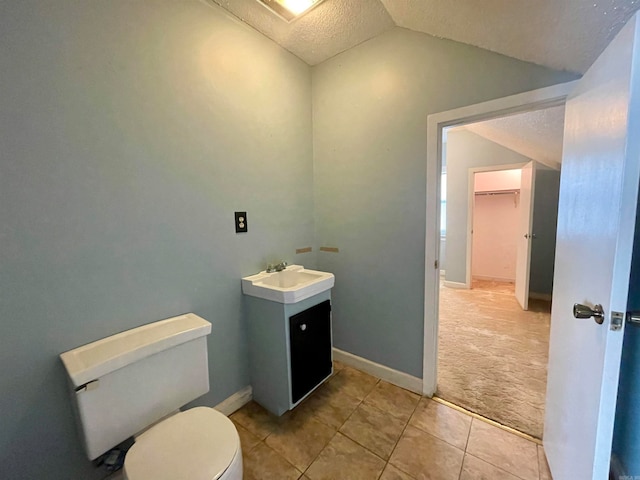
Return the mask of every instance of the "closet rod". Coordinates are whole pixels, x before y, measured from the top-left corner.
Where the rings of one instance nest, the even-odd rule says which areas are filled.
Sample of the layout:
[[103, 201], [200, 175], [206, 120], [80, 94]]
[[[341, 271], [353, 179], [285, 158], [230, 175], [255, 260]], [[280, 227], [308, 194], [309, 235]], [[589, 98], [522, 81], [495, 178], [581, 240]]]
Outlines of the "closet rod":
[[517, 195], [519, 194], [519, 190], [507, 190], [503, 191], [496, 191], [478, 192], [474, 192], [476, 196], [482, 196], [491, 195], [491, 196], [495, 195], [499, 195], [512, 194]]

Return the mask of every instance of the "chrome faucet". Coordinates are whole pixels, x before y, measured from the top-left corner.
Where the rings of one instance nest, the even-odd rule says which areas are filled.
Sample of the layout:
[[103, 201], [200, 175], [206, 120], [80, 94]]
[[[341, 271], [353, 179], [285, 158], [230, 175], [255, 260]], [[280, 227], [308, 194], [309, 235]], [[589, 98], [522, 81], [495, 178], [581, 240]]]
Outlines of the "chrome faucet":
[[287, 265], [288, 265], [286, 261], [281, 261], [280, 263], [276, 264], [268, 264], [266, 270], [267, 273], [280, 272], [286, 269]]

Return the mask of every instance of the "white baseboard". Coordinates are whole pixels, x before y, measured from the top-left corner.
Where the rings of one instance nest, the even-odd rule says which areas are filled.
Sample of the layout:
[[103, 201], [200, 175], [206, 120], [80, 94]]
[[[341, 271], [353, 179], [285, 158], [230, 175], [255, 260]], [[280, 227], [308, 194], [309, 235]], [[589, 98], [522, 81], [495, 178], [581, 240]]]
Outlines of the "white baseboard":
[[464, 289], [470, 289], [469, 285], [465, 283], [449, 281], [444, 280], [443, 284], [444, 286], [449, 288]]
[[610, 478], [617, 480], [627, 478], [631, 479], [632, 477], [627, 475], [623, 466], [616, 454], [612, 453], [610, 464]]
[[552, 295], [547, 293], [530, 292], [529, 294], [529, 298], [534, 299], [547, 301], [551, 301], [552, 299]]
[[445, 277], [446, 275], [446, 270], [440, 270], [440, 275], [441, 277]]
[[510, 278], [491, 276], [477, 275], [473, 275], [472, 279], [477, 280], [479, 280], [492, 281], [504, 283], [515, 283], [515, 279], [514, 278]]
[[333, 358], [335, 360], [362, 371], [400, 387], [422, 395], [422, 379], [371, 361], [333, 347]]
[[246, 387], [235, 393], [214, 407], [215, 409], [228, 416], [248, 403], [252, 400], [252, 388], [250, 385]]

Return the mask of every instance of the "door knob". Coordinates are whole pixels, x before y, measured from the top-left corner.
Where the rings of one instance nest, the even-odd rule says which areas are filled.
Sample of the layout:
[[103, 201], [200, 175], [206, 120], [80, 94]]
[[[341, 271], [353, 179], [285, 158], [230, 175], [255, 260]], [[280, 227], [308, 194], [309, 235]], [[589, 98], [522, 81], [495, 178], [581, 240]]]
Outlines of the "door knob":
[[601, 324], [604, 322], [604, 311], [602, 305], [598, 304], [593, 307], [593, 309], [585, 305], [580, 304], [576, 303], [573, 307], [573, 316], [580, 319], [593, 317], [596, 323]]

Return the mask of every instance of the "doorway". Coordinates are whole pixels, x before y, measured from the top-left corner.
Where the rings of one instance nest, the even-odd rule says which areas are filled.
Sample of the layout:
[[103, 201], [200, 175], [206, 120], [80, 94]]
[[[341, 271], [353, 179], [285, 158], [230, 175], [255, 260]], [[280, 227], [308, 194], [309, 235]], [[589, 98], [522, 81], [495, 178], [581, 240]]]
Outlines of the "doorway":
[[[444, 208], [441, 214], [444, 219], [441, 256], [443, 280], [439, 292], [439, 321], [438, 386], [436, 395], [444, 400], [536, 438], [541, 438], [543, 427], [550, 317], [550, 301], [534, 299], [524, 302], [516, 294], [517, 290], [528, 291], [530, 269], [521, 263], [533, 258], [528, 250], [539, 239], [555, 240], [555, 222], [545, 230], [542, 225], [533, 225], [533, 213], [553, 219], [557, 218], [557, 196], [559, 185], [551, 186], [544, 181], [535, 185], [533, 171], [543, 169], [533, 165], [533, 160], [477, 134], [463, 126], [448, 130], [443, 166], [446, 176], [446, 188], [442, 188]], [[546, 201], [544, 212], [535, 208], [535, 193], [555, 200], [555, 206]], [[562, 131], [560, 126], [559, 138], [546, 134], [546, 144], [560, 144], [557, 156], [561, 159]], [[553, 274], [553, 251], [546, 270], [549, 285]], [[562, 123], [563, 107], [554, 107], [554, 111]], [[541, 117], [543, 112], [538, 111], [521, 115]], [[511, 129], [510, 136], [520, 142], [517, 132]], [[559, 179], [559, 171], [549, 169], [550, 173]], [[509, 117], [515, 126], [518, 122], [518, 116]], [[554, 122], [549, 122], [550, 128], [554, 130]], [[544, 259], [536, 258], [541, 265]]]
[[521, 181], [521, 168], [480, 171], [471, 168], [470, 175], [473, 188], [469, 193], [472, 197], [470, 216], [471, 229], [468, 236], [471, 242], [471, 252], [470, 259], [471, 267], [472, 289], [480, 282], [515, 285], [518, 253], [517, 252], [521, 211], [520, 193]]
[[[530, 267], [534, 245], [539, 239], [551, 244], [551, 256], [538, 256], [534, 264], [547, 274], [544, 283], [551, 285], [559, 182], [559, 171], [538, 164], [532, 157], [548, 160], [551, 155], [554, 164], [561, 162], [563, 106], [486, 121], [482, 128], [470, 124], [448, 129], [443, 168], [447, 173], [446, 203], [455, 206], [444, 213], [446, 227], [444, 264], [445, 278], [439, 296], [439, 378], [436, 396], [517, 430], [538, 438], [542, 437], [546, 383], [546, 370], [550, 321], [550, 302], [534, 298], [529, 309]], [[544, 148], [536, 150], [533, 137], [517, 127], [522, 123], [538, 125], [536, 133], [544, 137]], [[508, 125], [500, 129], [499, 142], [478, 133], [485, 131], [487, 125]], [[534, 181], [544, 169], [557, 179], [556, 183]], [[554, 200], [544, 204], [545, 209], [534, 208], [536, 195]], [[552, 223], [533, 225], [535, 216], [552, 218]], [[517, 152], [524, 142], [530, 146], [529, 157]], [[550, 298], [550, 290], [538, 293]], [[464, 266], [464, 275], [460, 276], [457, 271]]]
[[[553, 245], [549, 256], [548, 246], [555, 241], [555, 222], [559, 176], [556, 162], [561, 162], [561, 148], [556, 160], [534, 162], [535, 154], [528, 157], [493, 138], [483, 138], [460, 122], [453, 129], [446, 129], [441, 151], [446, 160], [443, 165], [441, 209], [442, 225], [439, 257], [441, 273], [436, 291], [439, 299], [439, 348], [437, 396], [537, 438], [542, 436], [550, 314], [550, 300], [553, 265]], [[533, 270], [526, 272], [526, 301], [518, 303], [515, 298], [516, 265], [521, 262], [523, 244], [527, 262], [532, 259]], [[535, 184], [531, 184], [528, 200], [522, 205], [521, 173], [528, 164], [529, 175], [540, 174], [542, 194], [535, 209]], [[452, 141], [464, 136], [468, 142], [461, 164], [457, 165]], [[455, 177], [456, 171], [468, 187], [456, 196]], [[484, 158], [474, 158], [487, 149], [480, 143], [492, 144]], [[546, 241], [548, 235], [537, 231], [538, 227], [551, 231], [551, 242]], [[523, 216], [518, 210], [529, 211], [529, 220], [517, 220]], [[533, 228], [535, 216], [540, 224]], [[529, 110], [541, 111], [538, 105]], [[562, 120], [558, 129], [562, 134]]]

